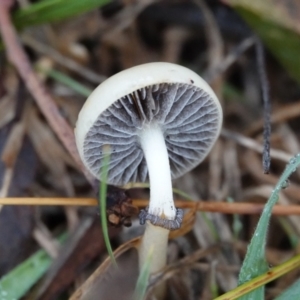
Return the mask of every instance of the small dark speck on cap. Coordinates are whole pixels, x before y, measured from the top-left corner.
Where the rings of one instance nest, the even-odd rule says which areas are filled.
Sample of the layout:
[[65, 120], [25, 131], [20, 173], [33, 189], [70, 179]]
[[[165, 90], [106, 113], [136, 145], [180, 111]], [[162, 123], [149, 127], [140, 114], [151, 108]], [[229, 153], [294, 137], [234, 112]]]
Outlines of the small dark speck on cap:
[[191, 79], [190, 80], [190, 81], [193, 85], [194, 81]]

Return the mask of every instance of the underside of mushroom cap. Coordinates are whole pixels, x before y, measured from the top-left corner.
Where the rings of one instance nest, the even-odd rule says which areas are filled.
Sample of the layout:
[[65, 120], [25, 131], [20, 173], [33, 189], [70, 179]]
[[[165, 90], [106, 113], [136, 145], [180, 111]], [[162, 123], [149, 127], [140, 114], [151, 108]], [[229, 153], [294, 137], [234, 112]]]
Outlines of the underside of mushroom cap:
[[[111, 150], [108, 177], [108, 184], [121, 185], [131, 182], [143, 182], [148, 180], [148, 171], [142, 148], [140, 144], [140, 134], [146, 126], [158, 126], [163, 132], [169, 156], [172, 178], [176, 178], [193, 168], [203, 160], [213, 145], [219, 133], [222, 121], [222, 112], [219, 102], [207, 84], [195, 73], [183, 67], [166, 63], [153, 63], [142, 66], [147, 70], [143, 76], [150, 76], [151, 68], [155, 67], [174, 71], [164, 72], [170, 74], [166, 83], [159, 78], [154, 81], [148, 80], [151, 84], [139, 87], [128, 92], [127, 86], [120, 97], [113, 101], [109, 100], [109, 105], [100, 104], [102, 111], [97, 108], [93, 109], [91, 103], [95, 106], [102, 101], [106, 101], [101, 92], [101, 84], [95, 91], [84, 106], [84, 112], [80, 115], [75, 133], [78, 147], [81, 157], [91, 173], [98, 178], [104, 155], [103, 147], [108, 144]], [[87, 107], [93, 110], [93, 117], [86, 120]], [[126, 77], [125, 72], [131, 71], [136, 68], [121, 72]], [[114, 85], [118, 88], [117, 80]], [[176, 73], [172, 81], [172, 74]]]

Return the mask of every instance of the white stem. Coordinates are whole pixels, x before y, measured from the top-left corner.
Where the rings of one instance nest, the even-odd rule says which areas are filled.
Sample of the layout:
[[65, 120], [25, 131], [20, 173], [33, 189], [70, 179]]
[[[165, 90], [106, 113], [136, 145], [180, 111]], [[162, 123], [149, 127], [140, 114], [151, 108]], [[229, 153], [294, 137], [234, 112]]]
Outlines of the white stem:
[[[141, 270], [143, 265], [146, 263], [150, 253], [151, 254], [150, 259], [151, 259], [150, 268], [150, 274], [156, 273], [162, 269], [166, 265], [167, 259], [167, 248], [168, 242], [169, 230], [159, 226], [155, 226], [148, 221], [146, 223], [146, 229], [141, 241], [138, 252], [139, 256], [139, 269]], [[166, 288], [165, 282], [157, 286], [154, 291], [155, 298], [159, 300], [164, 299]]]
[[[159, 126], [151, 124], [144, 127], [140, 133], [140, 140], [141, 144], [147, 164], [150, 183], [150, 200], [148, 212], [153, 215], [170, 220], [174, 220], [176, 215], [176, 210], [173, 198], [171, 176], [169, 160], [168, 154], [163, 133]], [[160, 270], [166, 265], [167, 255], [167, 249], [169, 230], [152, 224], [148, 220], [146, 223], [146, 228], [139, 249], [139, 260], [140, 270], [146, 262], [149, 252], [152, 253], [150, 272], [152, 274]], [[165, 285], [161, 284], [155, 291], [156, 299], [162, 299], [165, 291]]]
[[140, 269], [143, 264], [147, 261], [148, 255], [151, 254], [151, 258], [150, 273], [151, 274], [158, 271], [163, 268], [166, 264], [166, 260], [167, 258], [166, 254], [169, 232], [169, 230], [159, 226], [155, 226], [148, 221], [146, 223], [146, 227], [139, 249], [139, 253]]
[[173, 198], [171, 176], [168, 154], [163, 133], [160, 127], [154, 124], [144, 126], [140, 133], [140, 141], [147, 164], [150, 183], [150, 192], [149, 213], [169, 220], [174, 220], [176, 215], [176, 210]]

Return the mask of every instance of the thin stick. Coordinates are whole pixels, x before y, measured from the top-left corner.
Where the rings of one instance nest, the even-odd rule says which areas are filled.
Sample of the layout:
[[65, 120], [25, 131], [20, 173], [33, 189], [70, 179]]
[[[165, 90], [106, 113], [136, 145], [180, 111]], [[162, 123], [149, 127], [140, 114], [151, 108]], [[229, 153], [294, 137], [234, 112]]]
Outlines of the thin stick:
[[[260, 214], [264, 208], [264, 204], [242, 202], [227, 203], [229, 202], [216, 202], [212, 200], [208, 201], [200, 201], [194, 202], [182, 200], [176, 200], [175, 203], [178, 208], [192, 209], [196, 206], [199, 211], [214, 212], [218, 212], [228, 214]], [[0, 198], [0, 205], [36, 205], [45, 206], [49, 205], [58, 206], [98, 206], [97, 199], [93, 198]], [[300, 205], [275, 205], [275, 206], [272, 212], [275, 215], [300, 215]], [[149, 201], [141, 199], [134, 199], [132, 204], [140, 208], [143, 208], [147, 206]]]
[[55, 102], [47, 91], [44, 85], [38, 78], [34, 71], [26, 54], [20, 43], [15, 29], [12, 23], [9, 10], [9, 1], [0, 0], [0, 29], [2, 37], [6, 47], [7, 56], [11, 63], [15, 66], [26, 85], [26, 86], [34, 98], [37, 104], [53, 130], [90, 182], [94, 181], [80, 160], [75, 142], [73, 130], [60, 113]]

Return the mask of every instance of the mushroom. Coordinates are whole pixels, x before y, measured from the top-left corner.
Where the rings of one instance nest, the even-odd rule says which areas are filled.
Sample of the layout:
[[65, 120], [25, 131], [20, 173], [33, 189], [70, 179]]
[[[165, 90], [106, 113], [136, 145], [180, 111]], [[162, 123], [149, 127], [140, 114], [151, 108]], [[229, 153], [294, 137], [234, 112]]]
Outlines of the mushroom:
[[153, 252], [152, 256], [151, 273], [161, 269], [166, 262], [166, 251], [169, 231], [180, 227], [183, 215], [181, 210], [176, 209], [173, 199], [171, 178], [176, 178], [192, 169], [204, 159], [212, 147], [219, 134], [222, 121], [222, 111], [219, 101], [207, 83], [194, 72], [184, 67], [169, 63], [158, 62], [137, 66], [121, 72], [109, 78], [98, 86], [85, 103], [79, 115], [75, 131], [77, 146], [82, 160], [88, 169], [96, 178], [100, 177], [100, 167], [105, 154], [103, 147], [109, 144], [111, 150], [107, 184], [123, 185], [129, 182], [141, 182], [150, 181], [150, 196], [149, 207], [140, 213], [140, 224], [146, 223], [146, 230], [139, 250], [140, 266], [145, 260], [148, 252], [151, 247]]

